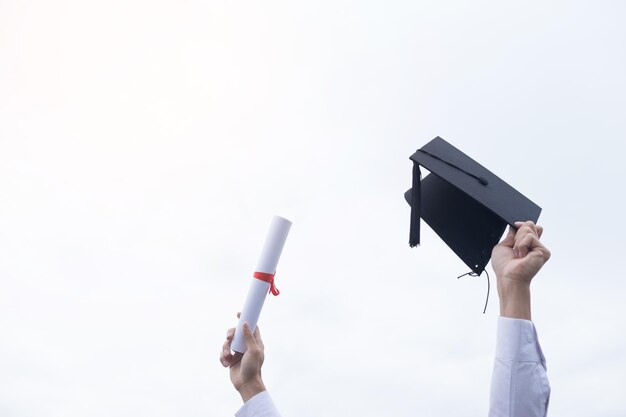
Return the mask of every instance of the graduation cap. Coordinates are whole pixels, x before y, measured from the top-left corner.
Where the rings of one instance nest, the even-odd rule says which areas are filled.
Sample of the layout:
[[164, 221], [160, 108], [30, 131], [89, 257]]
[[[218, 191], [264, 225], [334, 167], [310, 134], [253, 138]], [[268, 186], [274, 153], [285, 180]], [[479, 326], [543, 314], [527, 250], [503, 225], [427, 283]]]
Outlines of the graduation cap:
[[[410, 158], [414, 163], [412, 188], [405, 193], [405, 198], [411, 206], [411, 224], [409, 245], [413, 247], [419, 244], [420, 224], [420, 217], [428, 224], [475, 274], [480, 275], [489, 261], [493, 247], [497, 244], [504, 232], [507, 224], [513, 226], [516, 221], [537, 221], [542, 209], [484, 167], [441, 138], [437, 137], [415, 152]], [[421, 179], [420, 165], [432, 173]]]

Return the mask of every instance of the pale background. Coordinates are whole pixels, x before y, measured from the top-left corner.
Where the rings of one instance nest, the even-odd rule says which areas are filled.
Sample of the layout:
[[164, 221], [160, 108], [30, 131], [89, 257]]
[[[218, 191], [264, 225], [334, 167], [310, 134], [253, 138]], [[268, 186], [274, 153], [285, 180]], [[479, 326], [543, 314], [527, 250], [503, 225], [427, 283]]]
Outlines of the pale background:
[[626, 416], [626, 319], [624, 165], [626, 122], [626, 3], [619, 1], [408, 1], [402, 2], [344, 1], [14, 1], [0, 0], [0, 417], [60, 416], [229, 416], [241, 403], [217, 357], [227, 328], [234, 325], [272, 215], [281, 214], [294, 222], [278, 271], [277, 282], [282, 295], [267, 301], [260, 323], [266, 345], [265, 381], [284, 416], [486, 416], [498, 307], [494, 290], [486, 315], [481, 315], [487, 283], [481, 278], [455, 278], [468, 270], [426, 225], [420, 249], [408, 249], [409, 209], [401, 195], [411, 184], [410, 154], [438, 134], [469, 154], [543, 207], [544, 240], [554, 255], [533, 285], [534, 316], [547, 357], [552, 388], [551, 416]]

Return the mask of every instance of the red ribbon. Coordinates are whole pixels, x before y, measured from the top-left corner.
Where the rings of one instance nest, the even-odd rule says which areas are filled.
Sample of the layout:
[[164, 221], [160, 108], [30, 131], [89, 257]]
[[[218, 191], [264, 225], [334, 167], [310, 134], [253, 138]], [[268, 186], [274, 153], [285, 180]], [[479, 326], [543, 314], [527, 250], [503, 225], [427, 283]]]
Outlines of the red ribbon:
[[275, 274], [269, 274], [261, 272], [254, 272], [253, 277], [261, 280], [270, 284], [270, 287], [269, 292], [270, 292], [275, 296], [279, 295], [280, 291], [275, 287], [274, 280]]

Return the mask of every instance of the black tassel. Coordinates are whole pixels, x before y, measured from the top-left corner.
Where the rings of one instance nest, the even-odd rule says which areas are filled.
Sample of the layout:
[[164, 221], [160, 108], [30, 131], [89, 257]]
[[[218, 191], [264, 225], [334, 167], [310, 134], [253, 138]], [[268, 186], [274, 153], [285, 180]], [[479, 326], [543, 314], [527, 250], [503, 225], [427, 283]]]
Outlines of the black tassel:
[[421, 207], [421, 172], [418, 163], [414, 162], [412, 182], [411, 214], [410, 227], [410, 236], [409, 243], [410, 247], [414, 247], [420, 245], [420, 229]]

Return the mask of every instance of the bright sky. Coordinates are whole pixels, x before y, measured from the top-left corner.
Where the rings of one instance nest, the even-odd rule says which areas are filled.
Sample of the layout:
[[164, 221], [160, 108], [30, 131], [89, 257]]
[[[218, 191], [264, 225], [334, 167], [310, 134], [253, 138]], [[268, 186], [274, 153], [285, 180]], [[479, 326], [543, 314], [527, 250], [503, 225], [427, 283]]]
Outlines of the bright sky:
[[234, 326], [272, 216], [277, 213], [294, 221], [277, 273], [281, 296], [268, 300], [259, 323], [266, 345], [265, 382], [284, 416], [486, 416], [499, 305], [494, 290], [486, 315], [481, 315], [487, 283], [482, 278], [455, 279], [468, 269], [426, 225], [419, 249], [408, 249], [409, 209], [402, 196], [411, 183], [411, 154], [438, 134], [470, 155], [543, 207], [544, 241], [554, 255], [533, 284], [533, 315], [547, 359], [552, 392], [550, 415], [574, 417], [626, 415], [623, 378], [626, 373], [626, 285], [624, 281], [624, 187], [626, 143], [626, 4], [620, 1], [503, 2], [499, 1], [164, 1], [0, 1], [0, 415], [4, 417], [163, 416], [229, 416], [242, 402], [217, 359], [227, 328]]

